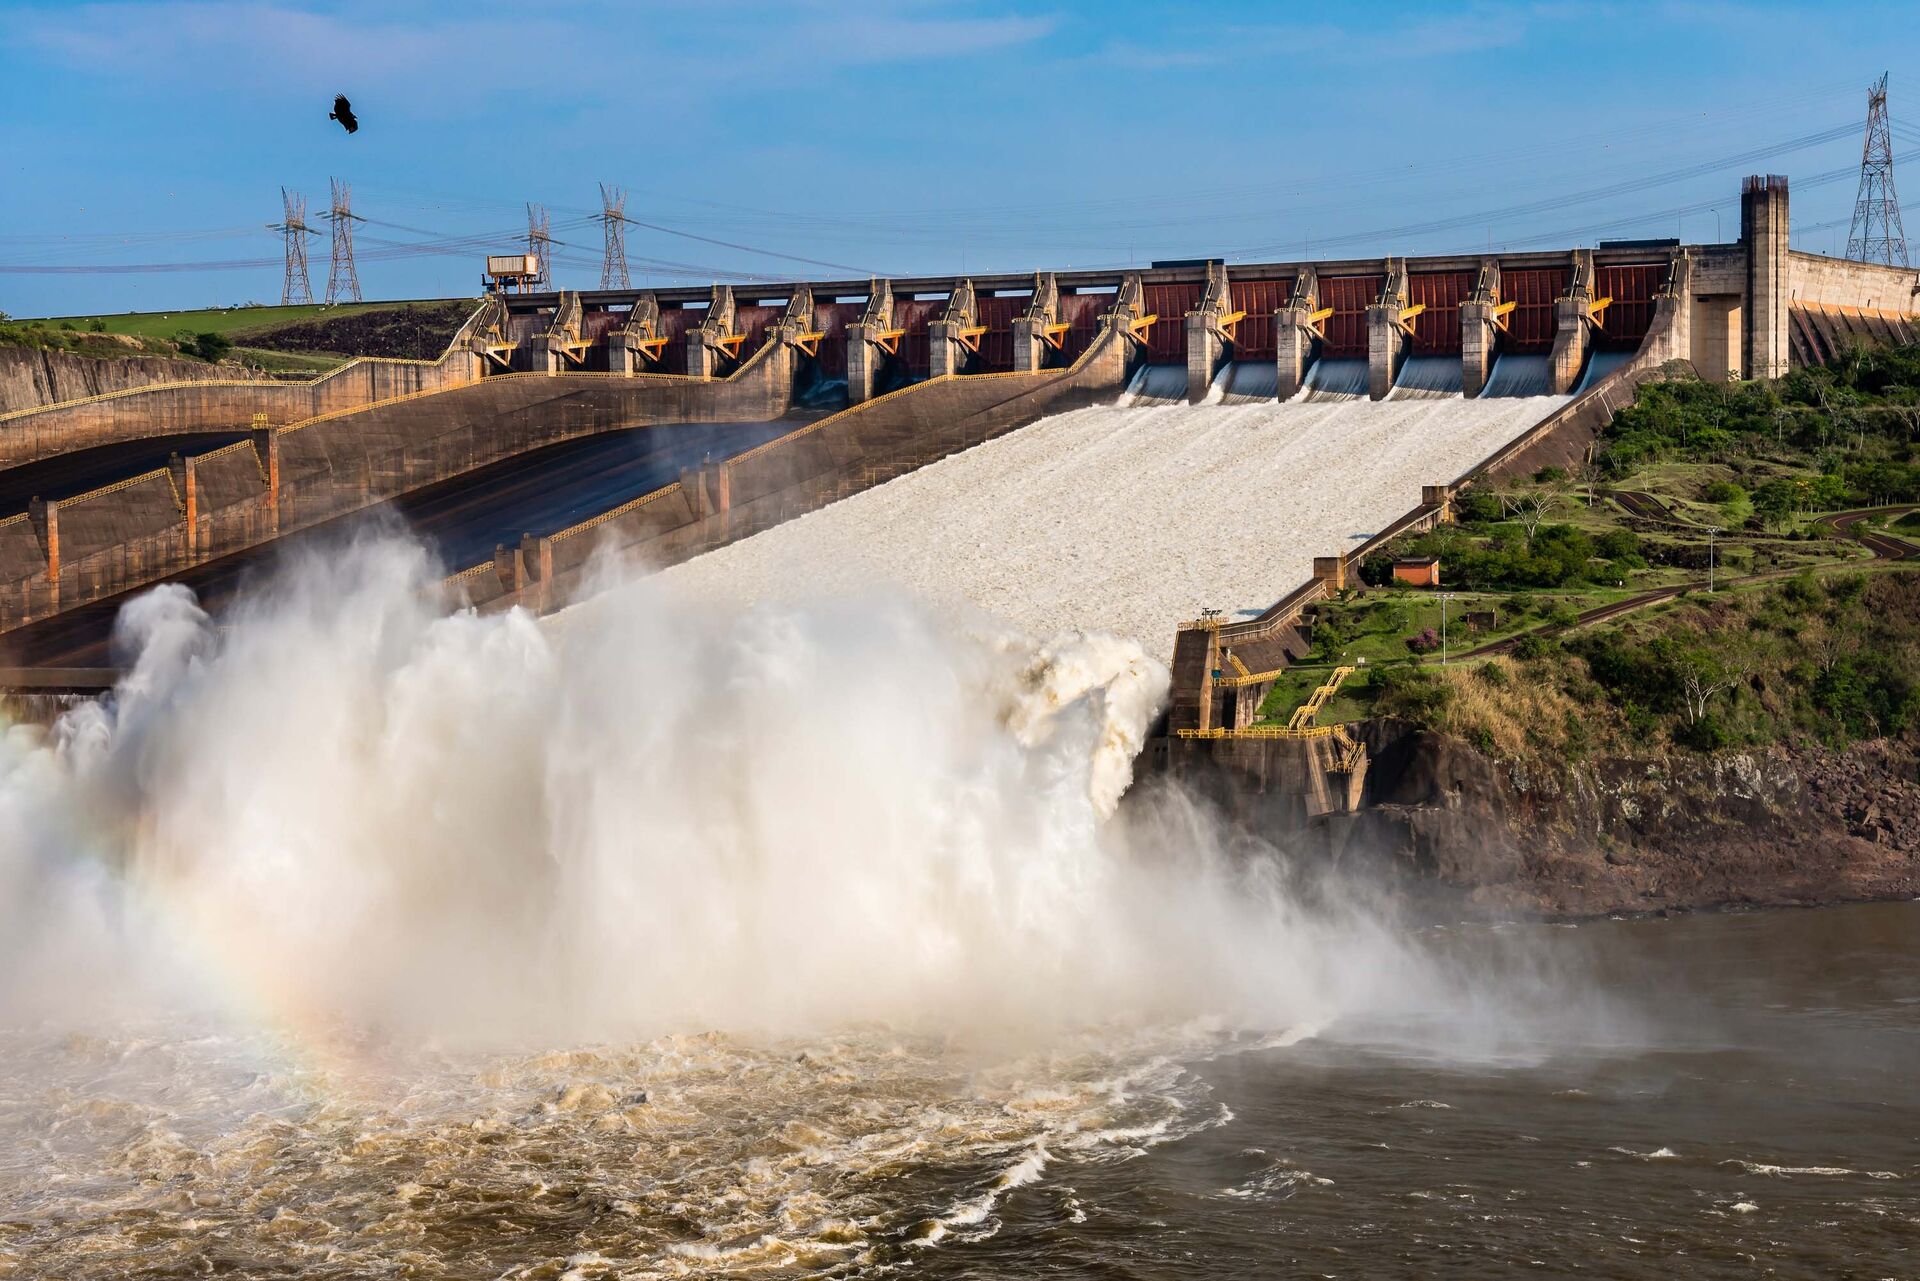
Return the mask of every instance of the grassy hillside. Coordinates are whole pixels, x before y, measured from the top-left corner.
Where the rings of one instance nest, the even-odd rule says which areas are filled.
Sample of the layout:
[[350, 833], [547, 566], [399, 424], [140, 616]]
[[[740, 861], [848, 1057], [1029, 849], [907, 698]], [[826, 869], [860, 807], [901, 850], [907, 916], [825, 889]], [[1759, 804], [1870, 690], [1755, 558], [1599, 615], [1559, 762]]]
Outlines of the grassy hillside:
[[222, 309], [12, 320], [0, 315], [0, 345], [58, 350], [100, 359], [133, 356], [177, 357], [229, 363], [277, 374], [318, 374], [356, 355], [427, 359], [438, 356], [475, 304], [471, 299], [285, 307], [246, 306]]
[[[1526, 481], [1467, 495], [1455, 524], [1405, 538], [1361, 568], [1368, 586], [1321, 607], [1310, 661], [1282, 676], [1262, 708], [1262, 720], [1282, 723], [1336, 663], [1360, 666], [1321, 718], [1326, 723], [1376, 713], [1400, 714], [1459, 734], [1498, 754], [1626, 752], [1675, 746], [1705, 750], [1806, 737], [1830, 742], [1920, 731], [1920, 561], [1877, 558], [1835, 524], [1834, 513], [1893, 505], [1856, 526], [1913, 538], [1920, 518], [1899, 506], [1920, 503], [1920, 348], [1855, 353], [1831, 369], [1798, 370], [1775, 382], [1719, 385], [1686, 378], [1645, 385], [1602, 435], [1593, 465], [1572, 476], [1551, 468]], [[1392, 557], [1438, 555], [1450, 601], [1445, 666], [1441, 665], [1438, 594], [1390, 585]], [[1583, 613], [1625, 603], [1631, 611], [1588, 621]]]
[[57, 331], [69, 326], [81, 332], [102, 332], [169, 340], [182, 331], [197, 334], [211, 332], [233, 339], [238, 345], [248, 345], [242, 340], [248, 335], [295, 323], [329, 319], [399, 307], [402, 301], [353, 304], [290, 306], [245, 306], [204, 310], [56, 317], [29, 323]]

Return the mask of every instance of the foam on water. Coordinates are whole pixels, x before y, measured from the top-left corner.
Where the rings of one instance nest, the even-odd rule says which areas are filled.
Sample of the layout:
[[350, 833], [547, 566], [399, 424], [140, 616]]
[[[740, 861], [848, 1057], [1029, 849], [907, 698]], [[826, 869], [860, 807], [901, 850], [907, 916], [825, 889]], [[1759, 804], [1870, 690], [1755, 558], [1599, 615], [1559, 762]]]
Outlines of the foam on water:
[[2, 1270], [20, 1261], [74, 1280], [123, 1276], [152, 1257], [203, 1259], [213, 1240], [227, 1264], [385, 1274], [424, 1249], [466, 1276], [687, 1275], [850, 1265], [931, 1236], [993, 1232], [999, 1206], [1061, 1161], [1119, 1160], [1228, 1119], [1178, 1064], [1232, 1047], [1339, 1024], [1346, 1011], [1420, 1013], [1446, 1005], [1449, 980], [1383, 919], [1329, 888], [1306, 907], [1267, 858], [1230, 858], [1209, 814], [1171, 790], [1122, 813], [1115, 804], [1167, 686], [1165, 669], [1119, 638], [1067, 632], [1046, 641], [886, 594], [739, 609], [655, 582], [625, 583], [543, 625], [524, 613], [443, 615], [434, 603], [438, 570], [415, 545], [373, 541], [298, 566], [216, 629], [182, 589], [156, 589], [126, 611], [121, 641], [136, 663], [113, 698], [74, 710], [48, 733], [18, 725], [0, 739], [0, 1107]]
[[958, 618], [982, 611], [1037, 636], [1075, 628], [1123, 636], [1165, 661], [1179, 623], [1211, 605], [1234, 615], [1256, 612], [1310, 576], [1312, 556], [1342, 552], [1418, 503], [1422, 485], [1450, 481], [1565, 402], [1559, 398], [1483, 401], [1437, 400], [1091, 408], [1052, 417], [665, 572], [668, 585], [702, 599], [795, 600], [855, 594], [883, 583], [946, 606]]

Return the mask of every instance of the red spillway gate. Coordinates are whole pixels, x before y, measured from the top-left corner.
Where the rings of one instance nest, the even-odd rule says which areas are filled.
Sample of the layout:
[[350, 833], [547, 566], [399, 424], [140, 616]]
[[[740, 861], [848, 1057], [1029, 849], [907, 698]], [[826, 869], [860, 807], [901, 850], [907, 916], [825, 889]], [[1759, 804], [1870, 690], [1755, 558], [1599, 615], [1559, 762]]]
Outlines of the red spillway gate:
[[1263, 280], [1232, 280], [1229, 286], [1233, 309], [1245, 313], [1234, 329], [1234, 360], [1239, 361], [1269, 361], [1277, 357], [1277, 345], [1273, 319], [1275, 311], [1290, 301], [1293, 285], [1292, 278]]
[[865, 313], [867, 301], [855, 302], [816, 302], [813, 313], [813, 328], [824, 335], [819, 344], [817, 358], [822, 374], [829, 378], [845, 378], [847, 370], [847, 327], [858, 322]]
[[1031, 292], [1016, 295], [976, 296], [976, 324], [987, 330], [980, 338], [977, 367], [984, 372], [1004, 372], [1013, 370], [1013, 345], [1012, 322], [1025, 314], [1032, 302]]
[[1411, 273], [1408, 278], [1408, 304], [1425, 308], [1412, 318], [1412, 353], [1416, 355], [1458, 354], [1461, 350], [1460, 305], [1474, 288], [1476, 273], [1470, 271]]
[[1556, 331], [1555, 303], [1567, 291], [1571, 273], [1568, 267], [1501, 269], [1499, 302], [1514, 302], [1514, 310], [1507, 314], [1502, 349], [1515, 354], [1543, 354], [1551, 351]]
[[894, 326], [905, 331], [898, 345], [899, 356], [914, 378], [926, 378], [930, 368], [930, 352], [928, 326], [945, 312], [949, 302], [947, 298], [925, 299], [896, 299], [894, 305]]
[[1144, 314], [1159, 317], [1147, 330], [1147, 361], [1152, 364], [1184, 364], [1186, 360], [1185, 316], [1197, 306], [1202, 296], [1203, 284], [1197, 283], [1147, 284], [1143, 286]]
[[755, 305], [737, 306], [735, 310], [734, 333], [743, 335], [744, 339], [735, 354], [742, 363], [751, 357], [764, 344], [767, 329], [784, 317], [786, 305]]
[[1637, 349], [1650, 328], [1655, 308], [1655, 298], [1665, 278], [1667, 267], [1661, 263], [1599, 265], [1595, 270], [1594, 301], [1609, 297], [1612, 301], [1597, 317], [1600, 327], [1595, 345], [1608, 350]]
[[1059, 298], [1059, 321], [1070, 326], [1062, 343], [1058, 364], [1070, 364], [1084, 354], [1099, 332], [1100, 318], [1113, 309], [1117, 299], [1115, 290], [1084, 293], [1062, 292]]
[[1378, 299], [1385, 279], [1380, 275], [1341, 277], [1320, 277], [1319, 282], [1319, 303], [1322, 308], [1331, 308], [1333, 314], [1326, 319], [1321, 357], [1328, 359], [1349, 359], [1367, 356], [1369, 347], [1365, 310]]
[[688, 335], [706, 320], [708, 305], [703, 303], [693, 307], [676, 307], [663, 304], [660, 309], [657, 336], [668, 340], [658, 361], [648, 368], [648, 372], [684, 373], [687, 368]]

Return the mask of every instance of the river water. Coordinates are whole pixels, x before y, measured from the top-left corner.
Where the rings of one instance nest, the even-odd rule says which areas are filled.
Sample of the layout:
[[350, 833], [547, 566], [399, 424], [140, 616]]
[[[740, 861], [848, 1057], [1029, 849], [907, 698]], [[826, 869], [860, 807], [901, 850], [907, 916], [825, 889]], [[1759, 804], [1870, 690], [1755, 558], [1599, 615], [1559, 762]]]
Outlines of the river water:
[[117, 693], [46, 728], [0, 727], [0, 1278], [296, 1277], [543, 1281], [705, 1276], [1164, 1277], [1509, 1275], [1895, 1277], [1920, 1276], [1920, 903], [1511, 928], [1416, 928], [1361, 886], [1311, 874], [1168, 789], [1121, 796], [1167, 674], [1132, 643], [1067, 632], [1047, 643], [901, 599], [721, 609], [651, 583], [618, 587], [544, 625], [522, 614], [448, 616], [432, 600], [440, 569], [416, 546], [375, 541], [307, 562], [215, 625], [176, 587], [129, 605], [119, 643], [136, 661]]
[[[1508, 1037], [1495, 1057], [1466, 1053], [1447, 1028], [1364, 1024], [1253, 1040], [1203, 1026], [1063, 1041], [1042, 1054], [1001, 1058], [876, 1028], [761, 1045], [713, 1035], [479, 1059], [336, 1045], [324, 1059], [221, 1034], [8, 1035], [0, 1048], [0, 1276], [84, 1278], [234, 1275], [489, 1277], [909, 1275], [952, 1278], [1333, 1276], [1910, 1277], [1920, 1273], [1920, 904], [1897, 904], [1511, 929], [1504, 940], [1559, 974], [1587, 973], [1615, 995], [1605, 1033], [1586, 1040], [1564, 1022], [1535, 1043]], [[1479, 954], [1491, 940], [1479, 929], [1441, 940], [1440, 948]]]

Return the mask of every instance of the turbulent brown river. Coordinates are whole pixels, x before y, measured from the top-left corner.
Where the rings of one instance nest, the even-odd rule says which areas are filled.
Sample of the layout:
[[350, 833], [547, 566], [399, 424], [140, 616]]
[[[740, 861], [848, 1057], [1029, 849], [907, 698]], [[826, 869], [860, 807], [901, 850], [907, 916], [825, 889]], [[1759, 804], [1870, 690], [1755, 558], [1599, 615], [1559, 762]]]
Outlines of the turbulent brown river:
[[[0, 1046], [0, 1275], [88, 1278], [220, 1275], [587, 1278], [672, 1276], [1181, 1277], [1315, 1276], [1912, 1277], [1920, 1270], [1920, 904], [1901, 904], [1511, 929], [1561, 973], [1586, 972], [1617, 996], [1607, 1035], [1586, 1041], [1568, 1024], [1492, 1059], [1463, 1059], [1450, 1029], [1402, 1024], [1250, 1039], [1202, 1026], [1075, 1040], [1040, 1055], [988, 1056], [878, 1028], [762, 1045], [708, 1035], [471, 1060], [336, 1044], [323, 1064], [263, 1041], [161, 1028], [117, 1036], [8, 1034]], [[1486, 932], [1464, 929], [1438, 946], [1478, 953]]]
[[0, 1277], [98, 1281], [167, 1277], [549, 1281], [673, 1277], [1502, 1277], [1920, 1277], [1920, 903], [1557, 926], [1419, 928], [1368, 889], [1291, 862], [1170, 789], [1130, 785], [1130, 763], [1166, 691], [1166, 669], [1116, 637], [1066, 633], [1044, 643], [904, 596], [730, 610], [646, 584], [619, 586], [550, 620], [445, 611], [421, 549], [385, 539], [296, 566], [216, 626], [176, 587], [129, 604], [117, 643], [131, 667], [116, 694], [43, 723], [0, 724]]

